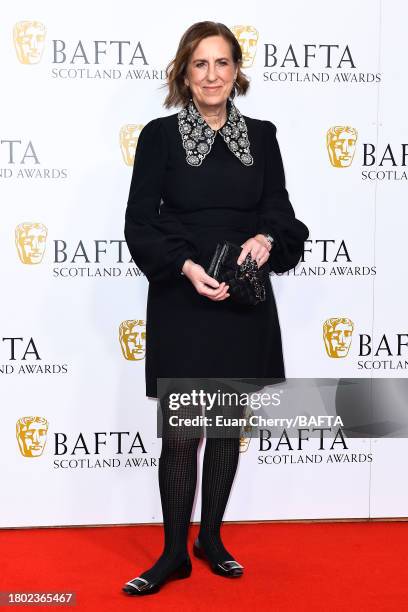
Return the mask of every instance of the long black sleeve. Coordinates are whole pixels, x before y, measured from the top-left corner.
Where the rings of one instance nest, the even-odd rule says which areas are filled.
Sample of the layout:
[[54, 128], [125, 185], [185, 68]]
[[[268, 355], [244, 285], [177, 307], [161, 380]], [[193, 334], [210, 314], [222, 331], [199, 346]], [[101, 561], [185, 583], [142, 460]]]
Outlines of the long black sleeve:
[[267, 263], [270, 271], [278, 272], [285, 272], [295, 267], [303, 254], [304, 243], [310, 234], [306, 225], [295, 217], [294, 210], [290, 202], [286, 188], [285, 174], [279, 146], [276, 136], [276, 127], [271, 121], [264, 121], [265, 127], [264, 131], [266, 140], [264, 144], [266, 157], [265, 164], [264, 187], [262, 195], [258, 205], [258, 233], [269, 233], [275, 240]]
[[162, 188], [168, 155], [166, 135], [159, 117], [146, 124], [140, 133], [135, 154], [132, 177], [126, 211], [124, 232], [126, 241], [133, 260], [150, 282], [168, 281], [181, 276], [181, 269], [187, 257], [197, 261], [200, 253], [192, 238], [175, 214], [166, 214], [165, 206], [160, 206], [162, 201]]

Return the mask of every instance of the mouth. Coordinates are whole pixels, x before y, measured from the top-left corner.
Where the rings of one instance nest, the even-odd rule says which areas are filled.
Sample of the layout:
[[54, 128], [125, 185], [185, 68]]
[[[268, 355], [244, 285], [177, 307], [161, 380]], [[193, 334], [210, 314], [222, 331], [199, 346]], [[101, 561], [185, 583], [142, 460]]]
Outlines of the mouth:
[[205, 89], [212, 91], [219, 89], [222, 86], [206, 86]]

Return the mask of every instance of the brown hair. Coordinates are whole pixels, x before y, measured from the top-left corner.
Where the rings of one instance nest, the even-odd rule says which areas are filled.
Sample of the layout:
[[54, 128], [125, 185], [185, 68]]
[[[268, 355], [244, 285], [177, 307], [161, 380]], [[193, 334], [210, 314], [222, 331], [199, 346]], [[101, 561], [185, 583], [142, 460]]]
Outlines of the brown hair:
[[234, 62], [238, 67], [237, 77], [229, 97], [233, 98], [237, 95], [245, 95], [249, 87], [249, 80], [241, 70], [242, 58], [242, 53], [241, 48], [236, 38], [230, 29], [222, 23], [209, 21], [201, 21], [190, 26], [181, 37], [175, 58], [170, 62], [166, 68], [167, 83], [163, 85], [169, 89], [163, 105], [167, 108], [174, 106], [185, 106], [191, 98], [190, 88], [184, 84], [184, 79], [188, 62], [192, 54], [200, 42], [205, 38], [212, 36], [221, 36], [231, 45], [232, 57]]

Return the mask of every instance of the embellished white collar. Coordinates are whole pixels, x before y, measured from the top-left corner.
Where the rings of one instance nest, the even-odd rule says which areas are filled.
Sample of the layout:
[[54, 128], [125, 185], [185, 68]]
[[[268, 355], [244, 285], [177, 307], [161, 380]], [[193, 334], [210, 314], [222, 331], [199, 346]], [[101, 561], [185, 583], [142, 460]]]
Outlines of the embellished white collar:
[[[211, 150], [217, 132], [210, 127], [203, 118], [191, 98], [186, 107], [179, 111], [178, 116], [178, 123], [183, 145], [186, 152], [186, 162], [192, 166], [200, 166], [202, 162]], [[254, 161], [250, 151], [250, 145], [247, 128], [244, 118], [235, 105], [232, 99], [228, 97], [227, 104], [227, 120], [223, 127], [218, 131], [226, 143], [231, 152], [246, 166], [252, 165]]]

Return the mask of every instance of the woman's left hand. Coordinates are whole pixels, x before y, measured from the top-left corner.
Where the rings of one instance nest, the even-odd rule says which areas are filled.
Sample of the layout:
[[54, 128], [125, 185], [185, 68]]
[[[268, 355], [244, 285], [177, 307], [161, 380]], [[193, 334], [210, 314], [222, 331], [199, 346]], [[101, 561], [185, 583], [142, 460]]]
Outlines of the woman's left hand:
[[241, 253], [237, 261], [239, 266], [245, 259], [248, 253], [250, 253], [252, 258], [256, 260], [258, 265], [258, 268], [264, 264], [269, 258], [269, 254], [272, 246], [265, 236], [262, 234], [258, 234], [251, 238], [250, 238], [241, 245], [242, 249]]

